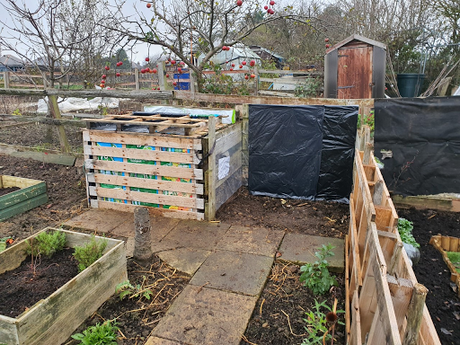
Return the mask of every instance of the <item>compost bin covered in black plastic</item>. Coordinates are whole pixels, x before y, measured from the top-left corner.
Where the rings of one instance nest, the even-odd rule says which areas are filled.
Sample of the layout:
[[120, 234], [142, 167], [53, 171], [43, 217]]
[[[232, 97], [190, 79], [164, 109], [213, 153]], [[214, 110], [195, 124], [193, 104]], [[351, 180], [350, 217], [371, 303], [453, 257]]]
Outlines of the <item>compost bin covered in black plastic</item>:
[[306, 199], [322, 199], [343, 201], [347, 200], [351, 191], [354, 148], [358, 108], [357, 106], [291, 106], [269, 105], [249, 105], [249, 189], [252, 194], [279, 197]]
[[460, 97], [436, 97], [434, 98], [414, 98], [375, 100], [375, 156], [381, 160], [384, 165], [382, 173], [389, 190], [401, 195], [429, 195], [443, 193], [460, 193]]

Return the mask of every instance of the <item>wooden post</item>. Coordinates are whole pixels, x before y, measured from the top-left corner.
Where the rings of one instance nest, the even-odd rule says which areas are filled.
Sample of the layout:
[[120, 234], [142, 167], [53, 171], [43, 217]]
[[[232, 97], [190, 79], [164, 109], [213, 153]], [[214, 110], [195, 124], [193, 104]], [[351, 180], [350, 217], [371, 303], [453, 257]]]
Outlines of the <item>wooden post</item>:
[[137, 92], [139, 89], [139, 71], [136, 67], [134, 74], [135, 72], [135, 88]]
[[[70, 146], [66, 135], [65, 130], [63, 125], [58, 125], [59, 141], [60, 141], [61, 151], [64, 153], [69, 153], [70, 151]], [[48, 95], [50, 111], [52, 116], [52, 117], [56, 119], [61, 119], [61, 114], [58, 105], [57, 101], [57, 97], [54, 95]]]
[[136, 207], [134, 211], [135, 242], [135, 246], [133, 254], [134, 259], [141, 261], [147, 261], [151, 259], [153, 254], [152, 249], [150, 218], [149, 212], [146, 207]]
[[422, 324], [423, 313], [427, 292], [428, 294], [428, 289], [424, 286], [416, 282], [410, 303], [408, 309], [406, 316], [407, 318], [407, 324], [405, 333], [403, 341], [403, 345], [413, 345], [417, 344], [421, 322]]
[[256, 77], [254, 78], [255, 82], [255, 91], [254, 95], [256, 96], [258, 95], [259, 85], [259, 74], [258, 69], [256, 66], [254, 69], [254, 73]]
[[10, 87], [10, 73], [9, 71], [5, 71], [4, 74], [4, 89], [9, 89]]
[[382, 205], [383, 201], [383, 197], [384, 185], [383, 181], [379, 180], [375, 183], [374, 190], [373, 201], [374, 205]]
[[205, 206], [205, 219], [209, 221], [214, 220], [216, 212], [215, 195], [215, 173], [216, 175], [215, 166], [215, 156], [214, 152], [215, 142], [215, 135], [216, 117], [210, 116], [208, 119], [208, 124], [207, 149], [206, 151], [208, 156], [207, 161], [207, 169], [205, 173], [205, 183], [208, 200]]
[[164, 66], [164, 62], [160, 62], [158, 65], [158, 81], [160, 89], [161, 90], [165, 90], [165, 81]]
[[388, 273], [391, 275], [394, 275], [396, 271], [402, 254], [403, 244], [400, 240], [399, 242], [397, 242], [394, 248], [392, 257], [391, 258], [390, 265], [388, 269]]

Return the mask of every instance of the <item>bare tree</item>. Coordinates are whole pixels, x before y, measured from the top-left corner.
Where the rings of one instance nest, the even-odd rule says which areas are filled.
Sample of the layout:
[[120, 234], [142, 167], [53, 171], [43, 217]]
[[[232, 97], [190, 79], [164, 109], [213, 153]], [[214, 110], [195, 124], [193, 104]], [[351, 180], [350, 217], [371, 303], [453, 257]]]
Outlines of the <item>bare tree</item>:
[[[282, 18], [294, 19], [298, 17], [292, 6], [282, 7], [277, 5], [274, 1], [266, 0], [262, 2], [255, 0], [208, 1], [185, 0], [173, 1], [158, 0], [153, 2], [147, 1], [143, 10], [135, 9], [136, 16], [128, 17], [123, 15], [123, 3], [118, 3], [117, 7], [112, 9], [115, 17], [121, 19], [115, 26], [107, 27], [124, 35], [129, 41], [143, 42], [164, 47], [166, 51], [186, 63], [198, 78], [198, 86], [202, 85], [202, 72], [213, 56], [219, 52], [225, 47], [229, 47], [241, 41], [258, 28]], [[194, 64], [191, 55], [199, 53], [203, 57], [198, 64]]]
[[28, 66], [40, 72], [47, 86], [52, 87], [63, 82], [69, 74], [77, 70], [90, 71], [95, 67], [94, 59], [101, 55], [101, 52], [109, 50], [114, 41], [115, 37], [113, 32], [108, 32], [100, 25], [100, 21], [111, 21], [111, 17], [102, 14], [101, 8], [104, 3], [100, 0], [39, 0], [38, 4], [33, 8], [24, 1], [8, 0], [3, 0], [3, 7], [9, 15], [11, 20], [1, 20], [4, 29], [0, 38], [0, 43], [5, 49], [13, 51], [25, 61]]

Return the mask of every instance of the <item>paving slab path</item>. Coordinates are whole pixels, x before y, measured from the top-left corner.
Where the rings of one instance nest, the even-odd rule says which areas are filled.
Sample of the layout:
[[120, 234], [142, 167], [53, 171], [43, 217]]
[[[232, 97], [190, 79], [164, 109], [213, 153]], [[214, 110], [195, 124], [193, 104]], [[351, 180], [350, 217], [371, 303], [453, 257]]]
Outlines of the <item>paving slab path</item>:
[[[268, 277], [277, 252], [284, 260], [299, 263], [315, 261], [314, 252], [323, 244], [332, 243], [336, 246], [335, 255], [338, 260], [334, 265], [343, 270], [343, 240], [332, 239], [323, 237], [287, 233], [283, 231], [249, 227], [233, 226], [228, 224], [181, 220], [152, 216], [151, 220], [152, 234], [152, 249], [161, 259], [173, 267], [192, 276], [189, 284], [175, 300], [168, 311], [155, 328], [152, 335], [147, 341], [146, 345], [175, 345], [179, 344], [196, 345], [217, 344], [238, 345], [244, 333], [253, 310]], [[106, 233], [125, 240], [128, 256], [132, 256], [134, 245], [134, 223], [132, 214], [106, 210], [92, 209], [66, 222], [63, 227], [71, 229]]]

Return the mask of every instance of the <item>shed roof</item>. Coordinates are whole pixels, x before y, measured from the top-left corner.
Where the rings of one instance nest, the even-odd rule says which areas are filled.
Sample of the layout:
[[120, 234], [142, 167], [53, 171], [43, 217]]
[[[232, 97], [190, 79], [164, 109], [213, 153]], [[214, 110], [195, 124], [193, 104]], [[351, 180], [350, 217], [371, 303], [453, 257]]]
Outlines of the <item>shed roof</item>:
[[5, 55], [0, 57], [0, 64], [9, 68], [16, 67], [22, 67], [24, 64], [19, 58], [12, 55]]
[[386, 50], [386, 45], [380, 42], [361, 36], [357, 34], [353, 34], [340, 42], [336, 44], [327, 50], [326, 53], [327, 54], [334, 50], [338, 49], [349, 43], [353, 41], [360, 41], [366, 43], [370, 45], [379, 47], [385, 50]]

